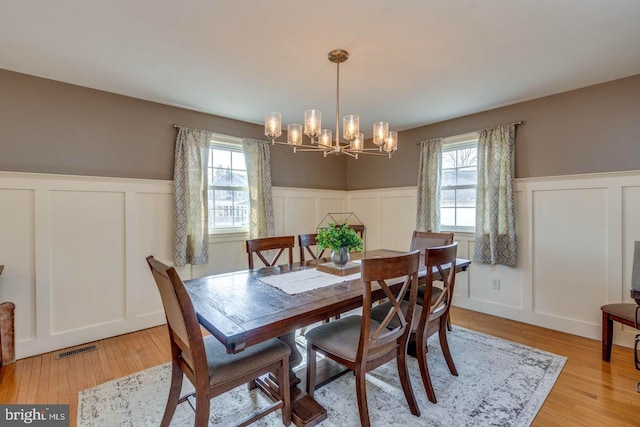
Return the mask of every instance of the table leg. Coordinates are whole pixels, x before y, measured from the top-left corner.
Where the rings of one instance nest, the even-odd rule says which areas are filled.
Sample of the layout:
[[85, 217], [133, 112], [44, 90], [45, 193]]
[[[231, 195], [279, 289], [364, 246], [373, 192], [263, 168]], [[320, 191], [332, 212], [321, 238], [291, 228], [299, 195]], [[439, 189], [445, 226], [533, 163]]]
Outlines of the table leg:
[[[303, 358], [302, 355], [298, 349], [295, 339], [295, 332], [292, 332], [285, 335], [277, 337], [282, 341], [291, 349], [291, 354], [289, 358], [289, 364], [290, 384], [292, 388], [300, 383], [300, 378], [298, 378], [294, 370], [302, 361]], [[271, 377], [271, 378], [275, 380], [275, 377]]]
[[[312, 397], [307, 394], [302, 387], [301, 379], [297, 376], [293, 368], [297, 367], [302, 362], [302, 355], [297, 348], [294, 331], [278, 338], [289, 346], [291, 350], [290, 361], [290, 378], [292, 409], [292, 420], [297, 427], [311, 427], [316, 425], [323, 421], [327, 418], [327, 414], [326, 409], [316, 402]], [[266, 392], [275, 396], [279, 394], [279, 386], [276, 375], [270, 374], [262, 380], [258, 380], [258, 385]]]

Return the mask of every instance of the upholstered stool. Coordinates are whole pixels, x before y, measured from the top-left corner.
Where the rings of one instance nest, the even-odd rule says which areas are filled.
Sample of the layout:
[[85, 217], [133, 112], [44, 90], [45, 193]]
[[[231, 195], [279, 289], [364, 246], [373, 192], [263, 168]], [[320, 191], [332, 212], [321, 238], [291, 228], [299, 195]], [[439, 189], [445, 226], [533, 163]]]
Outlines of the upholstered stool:
[[602, 313], [602, 361], [610, 361], [613, 335], [613, 321], [615, 321], [631, 327], [637, 327], [636, 320], [636, 308], [639, 307], [638, 304], [632, 303], [617, 303], [613, 304], [608, 304], [601, 307]]

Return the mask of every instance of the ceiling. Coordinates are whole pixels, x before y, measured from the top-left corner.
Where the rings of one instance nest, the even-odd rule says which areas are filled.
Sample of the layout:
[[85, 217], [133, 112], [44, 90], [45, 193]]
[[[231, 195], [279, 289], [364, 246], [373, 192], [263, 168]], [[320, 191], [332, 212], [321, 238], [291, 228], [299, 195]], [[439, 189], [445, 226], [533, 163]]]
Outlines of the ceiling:
[[640, 1], [634, 0], [327, 0], [311, 2], [296, 0], [242, 1], [232, 0], [120, 0], [98, 1], [76, 0], [0, 0], [0, 68], [255, 123], [263, 123], [265, 111], [281, 111], [284, 124], [302, 122], [304, 109], [315, 108], [323, 111], [323, 127], [335, 128], [336, 66], [327, 60], [328, 51], [341, 47], [351, 53], [348, 61], [340, 66], [340, 114], [359, 114], [364, 134], [370, 138], [373, 121], [389, 121], [391, 130], [402, 130], [640, 73]]

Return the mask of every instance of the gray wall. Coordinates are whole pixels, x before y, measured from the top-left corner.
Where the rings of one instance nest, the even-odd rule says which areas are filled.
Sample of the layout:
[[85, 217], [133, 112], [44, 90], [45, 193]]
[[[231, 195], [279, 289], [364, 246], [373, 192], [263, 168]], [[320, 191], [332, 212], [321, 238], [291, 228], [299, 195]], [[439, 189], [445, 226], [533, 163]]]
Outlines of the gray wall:
[[[265, 139], [262, 126], [104, 92], [8, 71], [0, 69], [0, 171], [12, 171], [80, 175], [172, 180], [174, 148], [177, 131], [171, 126], [175, 123], [231, 136]], [[272, 182], [274, 186], [320, 188], [344, 190], [346, 186], [346, 159], [308, 155], [304, 153], [294, 155], [288, 147], [272, 147]]]
[[526, 123], [517, 127], [515, 155], [516, 159], [516, 177], [521, 178], [632, 170], [640, 170], [640, 75], [626, 78], [446, 121], [405, 131], [399, 133], [399, 150], [390, 161], [383, 158], [367, 157], [356, 160], [349, 159], [347, 169], [347, 190], [375, 188], [416, 186], [419, 150], [415, 142], [431, 138], [451, 136], [521, 120]]
[[[418, 148], [414, 142], [434, 137], [455, 135], [522, 119], [526, 123], [516, 129], [516, 177], [520, 178], [628, 170], [640, 170], [640, 75], [631, 77], [513, 105], [401, 132], [398, 152], [390, 159], [363, 156], [358, 160], [322, 156], [310, 153], [293, 154], [288, 147], [272, 146], [272, 181], [275, 186], [347, 190], [412, 186], [416, 184], [418, 161]], [[176, 130], [171, 126], [175, 123], [233, 136], [265, 139], [261, 126], [12, 72], [0, 69], [0, 171], [10, 171], [158, 179], [171, 179]]]

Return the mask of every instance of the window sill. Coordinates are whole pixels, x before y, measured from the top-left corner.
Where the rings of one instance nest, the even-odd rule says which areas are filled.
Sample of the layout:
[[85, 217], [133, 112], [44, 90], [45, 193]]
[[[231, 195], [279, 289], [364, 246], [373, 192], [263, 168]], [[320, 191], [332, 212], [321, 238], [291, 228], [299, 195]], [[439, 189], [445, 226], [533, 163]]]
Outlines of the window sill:
[[209, 234], [209, 243], [222, 243], [229, 242], [244, 241], [249, 238], [249, 231], [247, 230], [238, 231], [234, 230], [230, 231], [218, 230]]
[[450, 232], [454, 233], [454, 237], [460, 236], [465, 237], [475, 237], [475, 229], [466, 227], [441, 227], [441, 232]]

